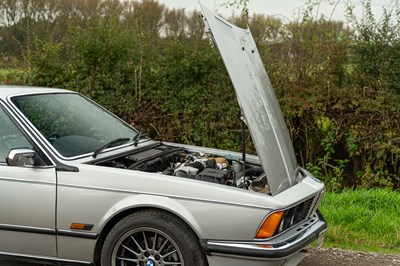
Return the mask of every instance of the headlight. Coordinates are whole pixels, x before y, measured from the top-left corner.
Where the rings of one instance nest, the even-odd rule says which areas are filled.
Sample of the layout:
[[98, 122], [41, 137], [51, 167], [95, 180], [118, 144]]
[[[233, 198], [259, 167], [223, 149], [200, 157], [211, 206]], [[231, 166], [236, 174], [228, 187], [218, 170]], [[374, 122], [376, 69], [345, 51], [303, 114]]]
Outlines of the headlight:
[[283, 210], [276, 211], [269, 214], [265, 219], [261, 225], [258, 230], [255, 238], [258, 239], [269, 238], [275, 235], [277, 235], [294, 226], [299, 223], [308, 219], [310, 214], [312, 210], [312, 206], [315, 198], [314, 197], [307, 199], [307, 200], [287, 209]]

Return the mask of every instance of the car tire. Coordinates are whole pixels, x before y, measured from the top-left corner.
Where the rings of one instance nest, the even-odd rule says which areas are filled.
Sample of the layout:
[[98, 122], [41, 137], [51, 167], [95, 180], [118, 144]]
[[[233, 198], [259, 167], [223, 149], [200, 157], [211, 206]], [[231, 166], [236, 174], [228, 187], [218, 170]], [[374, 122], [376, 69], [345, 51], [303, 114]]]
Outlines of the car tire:
[[[127, 265], [150, 266], [169, 265], [192, 266], [207, 266], [206, 260], [196, 236], [185, 223], [173, 215], [163, 211], [157, 210], [141, 210], [124, 218], [114, 226], [105, 239], [101, 253], [101, 266], [108, 266]], [[120, 262], [125, 260], [126, 264]]]

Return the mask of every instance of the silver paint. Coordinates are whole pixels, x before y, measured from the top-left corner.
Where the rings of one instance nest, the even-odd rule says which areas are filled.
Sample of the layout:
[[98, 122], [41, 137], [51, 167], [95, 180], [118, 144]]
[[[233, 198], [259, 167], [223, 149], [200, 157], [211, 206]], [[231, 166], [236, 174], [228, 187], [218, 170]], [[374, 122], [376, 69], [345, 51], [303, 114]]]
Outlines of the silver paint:
[[[155, 208], [170, 212], [183, 220], [194, 231], [198, 238], [211, 245], [235, 246], [245, 249], [259, 249], [258, 244], [285, 243], [295, 237], [300, 244], [306, 236], [313, 233], [324, 222], [314, 217], [325, 186], [304, 170], [306, 177], [300, 182], [295, 181], [294, 175], [297, 164], [293, 150], [279, 106], [249, 31], [240, 29], [217, 17], [210, 11], [202, 7], [236, 89], [239, 101], [260, 157], [247, 155], [247, 161], [257, 164], [261, 163], [268, 176], [273, 194], [269, 195], [216, 184], [166, 175], [92, 165], [87, 163], [92, 160], [89, 154], [73, 158], [64, 158], [57, 153], [48, 142], [11, 102], [10, 98], [17, 95], [52, 93], [73, 93], [65, 90], [4, 86], [0, 86], [0, 105], [6, 103], [6, 109], [36, 145], [46, 155], [53, 165], [45, 167], [11, 167], [0, 163], [0, 239], [0, 254], [66, 261], [92, 262], [97, 239], [52, 234], [57, 231], [66, 234], [77, 231], [90, 237], [100, 235], [113, 218], [125, 211], [133, 211], [138, 208]], [[270, 212], [289, 208], [311, 197], [316, 198], [310, 211], [310, 222], [305, 221], [270, 239], [256, 240], [254, 236], [261, 223]], [[304, 253], [295, 253], [283, 258], [257, 258], [218, 254], [207, 255], [209, 266], [238, 265], [295, 265], [302, 259]], [[208, 153], [240, 159], [240, 153], [173, 143], [165, 144], [184, 147], [188, 150]], [[110, 149], [99, 155], [98, 159], [134, 151], [136, 147], [126, 145]], [[72, 223], [94, 224], [90, 232], [69, 229]], [[64, 164], [78, 168], [79, 172], [56, 171], [56, 164]], [[150, 140], [139, 144], [141, 148], [157, 143]], [[39, 234], [27, 232], [31, 230], [43, 232]]]
[[295, 170], [297, 166], [295, 155], [285, 122], [273, 89], [260, 57], [256, 46], [249, 30], [241, 29], [221, 18], [217, 16], [203, 5], [201, 5], [205, 19], [206, 26], [211, 31], [212, 37], [217, 45], [221, 54], [235, 89], [239, 104], [243, 113], [262, 165], [267, 175], [273, 196], [277, 194], [297, 183], [294, 176]]

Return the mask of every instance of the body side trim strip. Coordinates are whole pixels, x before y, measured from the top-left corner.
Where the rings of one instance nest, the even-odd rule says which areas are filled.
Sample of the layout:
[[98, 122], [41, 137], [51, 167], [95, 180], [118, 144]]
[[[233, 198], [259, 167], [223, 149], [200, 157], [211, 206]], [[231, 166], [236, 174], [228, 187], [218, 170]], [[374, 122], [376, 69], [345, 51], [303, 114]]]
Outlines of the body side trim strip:
[[74, 237], [79, 238], [96, 239], [98, 238], [98, 234], [94, 233], [82, 232], [68, 230], [60, 229], [58, 230], [57, 231], [57, 235], [60, 236]]
[[81, 232], [66, 230], [61, 229], [57, 230], [49, 228], [44, 228], [25, 226], [18, 225], [0, 224], [0, 231], [10, 231], [26, 233], [42, 234], [46, 235], [59, 236], [64, 236], [80, 238], [93, 239], [97, 239], [99, 234], [95, 233]]
[[0, 224], [0, 230], [9, 231], [14, 231], [28, 233], [42, 234], [53, 235], [55, 236], [56, 234], [56, 230], [49, 228], [44, 228], [25, 226], [18, 225]]

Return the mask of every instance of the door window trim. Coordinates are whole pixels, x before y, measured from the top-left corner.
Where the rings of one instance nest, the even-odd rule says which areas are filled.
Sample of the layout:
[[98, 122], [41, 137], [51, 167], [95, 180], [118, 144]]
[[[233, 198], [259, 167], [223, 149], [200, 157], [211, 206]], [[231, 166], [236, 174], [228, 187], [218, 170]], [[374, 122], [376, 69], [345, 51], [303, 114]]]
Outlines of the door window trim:
[[[0, 108], [7, 116], [11, 121], [18, 129], [21, 133], [32, 146], [33, 149], [38, 155], [41, 158], [45, 165], [41, 166], [36, 166], [34, 167], [43, 168], [51, 168], [56, 167], [56, 164], [50, 156], [46, 153], [45, 149], [42, 148], [35, 139], [34, 135], [21, 123], [19, 121], [7, 105], [1, 98], [0, 100]], [[0, 165], [6, 165], [8, 164], [4, 162], [0, 162]]]

